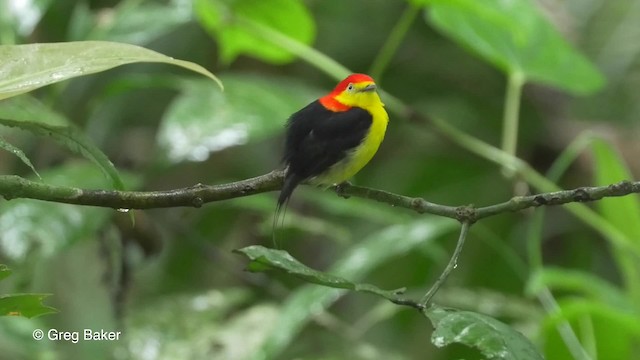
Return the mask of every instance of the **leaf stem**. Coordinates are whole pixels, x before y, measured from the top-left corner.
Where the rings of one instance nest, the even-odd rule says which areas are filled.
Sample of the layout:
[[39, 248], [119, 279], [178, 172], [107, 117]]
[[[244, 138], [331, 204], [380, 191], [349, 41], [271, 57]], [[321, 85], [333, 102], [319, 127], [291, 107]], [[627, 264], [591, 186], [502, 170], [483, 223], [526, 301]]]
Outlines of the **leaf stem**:
[[[594, 134], [588, 131], [582, 133], [574, 139], [556, 159], [551, 165], [546, 174], [547, 179], [553, 182], [558, 182], [569, 167], [576, 159], [589, 145], [592, 141]], [[543, 260], [541, 251], [542, 247], [541, 238], [542, 240], [542, 229], [545, 210], [541, 209], [539, 212], [535, 213], [531, 220], [527, 236], [527, 249], [529, 266], [535, 271], [543, 266]]]
[[437, 292], [446, 280], [450, 274], [457, 266], [457, 262], [460, 255], [466, 239], [471, 223], [467, 221], [468, 222], [463, 222], [457, 244], [453, 254], [447, 265], [439, 277], [429, 290], [420, 301], [420, 303], [424, 308], [428, 307], [433, 297]]
[[236, 15], [233, 20], [242, 25], [244, 29], [249, 31], [255, 36], [260, 37], [281, 47], [298, 56], [336, 80], [341, 80], [352, 72], [350, 70], [328, 56], [311, 47], [275, 30], [270, 27], [244, 17]]
[[[565, 319], [556, 325], [556, 328], [572, 357], [577, 360], [591, 360], [591, 358], [580, 342], [569, 322]], [[552, 315], [550, 316], [561, 314], [562, 310], [548, 287], [545, 286], [535, 295], [547, 314]]]
[[391, 60], [396, 53], [402, 41], [416, 17], [419, 14], [421, 7], [410, 3], [404, 11], [400, 18], [392, 30], [382, 48], [374, 60], [368, 73], [375, 79], [379, 79], [389, 64]]
[[[507, 85], [504, 108], [503, 119], [502, 150], [508, 154], [514, 156], [516, 155], [518, 133], [520, 102], [522, 90], [525, 80], [524, 72], [516, 71], [512, 71], [509, 75]], [[514, 173], [513, 171], [503, 166], [503, 172], [510, 178]]]
[[[576, 159], [591, 143], [593, 139], [593, 133], [587, 131], [577, 136], [556, 159], [552, 164], [546, 174], [547, 179], [553, 182], [559, 181], [562, 176]], [[543, 268], [542, 245], [542, 232], [545, 209], [541, 209], [531, 218], [527, 238], [527, 249], [530, 272], [534, 274], [538, 272]], [[591, 358], [583, 346], [570, 324], [566, 319], [556, 324], [556, 328], [567, 349], [576, 360], [590, 360]], [[543, 286], [536, 294], [537, 299], [548, 314], [553, 315], [557, 315], [561, 313], [561, 309], [549, 287]]]

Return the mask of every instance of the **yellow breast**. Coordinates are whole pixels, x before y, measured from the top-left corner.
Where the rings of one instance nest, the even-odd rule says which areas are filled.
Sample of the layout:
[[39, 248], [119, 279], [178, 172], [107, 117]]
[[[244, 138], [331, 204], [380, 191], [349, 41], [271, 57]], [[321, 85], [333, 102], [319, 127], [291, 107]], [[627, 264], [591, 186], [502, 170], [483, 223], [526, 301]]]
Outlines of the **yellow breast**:
[[389, 118], [383, 104], [378, 97], [377, 102], [368, 103], [364, 109], [372, 115], [372, 124], [367, 134], [361, 144], [350, 152], [344, 159], [331, 167], [329, 171], [313, 180], [314, 183], [328, 186], [341, 183], [348, 180], [361, 170], [374, 156], [384, 138]]

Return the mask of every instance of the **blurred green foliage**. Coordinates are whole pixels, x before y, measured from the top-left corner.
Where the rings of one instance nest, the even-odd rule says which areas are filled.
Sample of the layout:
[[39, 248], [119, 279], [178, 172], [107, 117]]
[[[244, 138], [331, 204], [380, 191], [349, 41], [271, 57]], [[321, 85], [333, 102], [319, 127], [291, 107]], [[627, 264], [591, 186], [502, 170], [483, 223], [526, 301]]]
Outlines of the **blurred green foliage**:
[[[354, 179], [355, 183], [449, 205], [498, 203], [523, 192], [540, 190], [540, 184], [503, 177], [497, 159], [442, 133], [438, 125], [410, 122], [401, 115], [399, 101], [491, 145], [504, 141], [503, 124], [516, 122], [517, 155], [561, 187], [595, 186], [638, 177], [640, 90], [640, 48], [632, 35], [640, 34], [640, 3], [636, 0], [503, 1], [375, 0], [136, 0], [26, 1], [8, 0], [0, 3], [0, 46], [0, 99], [29, 91], [0, 104], [0, 133], [0, 173], [34, 177], [32, 166], [46, 183], [104, 189], [115, 185], [99, 172], [103, 169], [129, 189], [157, 190], [243, 179], [278, 169], [285, 117], [332, 87], [344, 67], [361, 73], [374, 70], [392, 117], [387, 137], [375, 159]], [[22, 199], [0, 202], [0, 263], [9, 265], [14, 274], [0, 282], [0, 294], [51, 293], [44, 302], [60, 312], [35, 318], [0, 317], [0, 359], [416, 359], [481, 358], [477, 350], [460, 345], [438, 348], [427, 341], [434, 334], [427, 318], [374, 296], [308, 284], [281, 273], [256, 274], [243, 271], [248, 261], [230, 251], [252, 245], [270, 246], [274, 193], [191, 208], [136, 211], [134, 227], [126, 213]], [[525, 335], [549, 359], [632, 359], [640, 350], [640, 258], [633, 250], [639, 246], [640, 203], [637, 195], [599, 201], [590, 208], [560, 207], [503, 215], [474, 224], [457, 269], [435, 298], [437, 304], [468, 310], [453, 317], [459, 335], [467, 321], [501, 320]], [[416, 214], [361, 199], [342, 199], [329, 192], [305, 186], [296, 192], [279, 235], [280, 246], [307, 265], [353, 281], [374, 284], [384, 289], [408, 287], [408, 296], [419, 298], [440, 273], [453, 249], [457, 226], [454, 221]], [[117, 45], [95, 42], [66, 44], [79, 47], [15, 62], [15, 44], [98, 40], [139, 45], [139, 57], [123, 58]], [[123, 331], [122, 340], [107, 342], [33, 340], [32, 333], [37, 328], [65, 331], [104, 330]], [[219, 76], [227, 89], [222, 93], [213, 81], [181, 69], [138, 61], [178, 62], [173, 59], [192, 61]], [[486, 332], [462, 342], [482, 348]], [[515, 75], [523, 86], [510, 87], [511, 98], [505, 89]], [[76, 67], [78, 58], [98, 67]]]
[[[49, 294], [13, 294], [11, 295], [0, 295], [0, 316], [22, 316], [30, 318], [46, 314], [56, 313], [56, 310], [50, 307], [43, 305], [42, 302]], [[11, 275], [11, 272], [6, 265], [0, 265], [0, 281], [1, 281]]]

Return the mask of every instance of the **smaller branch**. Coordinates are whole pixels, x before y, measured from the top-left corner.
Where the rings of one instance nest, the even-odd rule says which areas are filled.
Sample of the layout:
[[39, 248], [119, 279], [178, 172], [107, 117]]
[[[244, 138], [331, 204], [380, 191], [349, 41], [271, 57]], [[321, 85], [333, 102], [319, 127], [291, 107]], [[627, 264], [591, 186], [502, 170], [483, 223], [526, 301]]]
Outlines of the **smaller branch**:
[[420, 213], [427, 213], [451, 218], [463, 222], [473, 223], [481, 219], [503, 213], [520, 211], [532, 207], [559, 205], [575, 202], [586, 202], [599, 200], [606, 197], [618, 197], [640, 192], [640, 181], [632, 182], [625, 180], [608, 186], [592, 187], [583, 187], [575, 189], [525, 196], [517, 196], [505, 202], [478, 208], [472, 205], [455, 207], [432, 203], [420, 198], [409, 197], [371, 188], [353, 186], [347, 183], [341, 185], [335, 188], [338, 195], [344, 197], [355, 196], [374, 200], [395, 206], [410, 209]]
[[389, 299], [391, 302], [397, 305], [406, 306], [416, 309], [419, 311], [423, 311], [426, 307], [424, 305], [416, 301], [409, 299], [399, 298], [395, 298], [397, 299]]
[[437, 292], [446, 280], [450, 274], [457, 266], [457, 262], [465, 242], [471, 223], [469, 222], [463, 222], [458, 241], [456, 247], [452, 256], [449, 262], [441, 274], [436, 281], [425, 295], [420, 301], [422, 308], [427, 308], [430, 304], [433, 297]]
[[506, 202], [475, 209], [475, 220], [477, 220], [506, 212], [515, 212], [531, 207], [559, 205], [575, 202], [585, 202], [596, 201], [606, 197], [616, 197], [628, 195], [634, 193], [640, 193], [640, 181], [633, 182], [625, 180], [620, 182], [606, 186], [594, 187], [583, 187], [571, 190], [566, 190], [541, 194], [515, 197]]

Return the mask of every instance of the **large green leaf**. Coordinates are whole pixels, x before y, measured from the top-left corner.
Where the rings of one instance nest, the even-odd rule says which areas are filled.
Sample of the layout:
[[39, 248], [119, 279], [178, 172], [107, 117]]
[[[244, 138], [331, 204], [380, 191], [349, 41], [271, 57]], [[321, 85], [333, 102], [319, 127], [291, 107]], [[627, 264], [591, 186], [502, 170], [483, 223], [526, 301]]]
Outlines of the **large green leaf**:
[[278, 64], [291, 61], [295, 58], [290, 52], [244, 29], [240, 23], [234, 21], [238, 18], [246, 19], [268, 27], [288, 36], [304, 44], [311, 44], [315, 36], [315, 25], [312, 17], [301, 0], [271, 0], [267, 1], [259, 0], [196, 0], [195, 9], [200, 22], [219, 42], [222, 62], [229, 63], [242, 54], [250, 55], [265, 61]]
[[507, 325], [491, 317], [474, 312], [432, 307], [423, 312], [430, 319], [435, 329], [432, 335], [432, 343], [440, 348], [457, 342], [480, 350], [485, 357], [491, 359], [528, 360], [539, 360], [544, 359], [535, 346], [523, 335]]
[[121, 43], [98, 41], [82, 41], [78, 42], [52, 43], [17, 45], [0, 45], [0, 93], [0, 100], [28, 92], [41, 87], [76, 77], [104, 71], [121, 65], [144, 62], [164, 63], [179, 66], [197, 72], [210, 78], [222, 86], [218, 79], [208, 71], [199, 65], [186, 61], [174, 59], [154, 51], [137, 46]]
[[329, 287], [370, 293], [378, 295], [390, 300], [397, 299], [399, 294], [404, 293], [404, 288], [392, 291], [384, 290], [372, 285], [364, 283], [355, 283], [338, 276], [322, 272], [312, 269], [298, 261], [285, 251], [266, 248], [258, 245], [254, 245], [234, 251], [248, 257], [251, 261], [248, 267], [249, 271], [258, 272], [273, 269], [282, 270], [307, 282], [313, 283]]
[[181, 161], [185, 160], [200, 161], [206, 160], [211, 152], [219, 151], [228, 147], [267, 137], [279, 132], [283, 132], [286, 119], [294, 112], [313, 100], [318, 94], [303, 83], [292, 79], [252, 76], [227, 75], [222, 77], [225, 84], [224, 94], [203, 81], [193, 81], [185, 83], [184, 91], [170, 106], [162, 120], [158, 134], [158, 143], [170, 161]]
[[577, 94], [588, 94], [600, 89], [604, 82], [603, 76], [588, 60], [572, 48], [543, 17], [532, 1], [528, 0], [427, 0], [422, 2], [430, 5], [427, 15], [434, 26], [445, 34], [509, 74], [518, 73], [523, 75], [525, 79], [556, 87]]
[[87, 137], [78, 129], [70, 123], [62, 116], [49, 109], [35, 99], [27, 96], [0, 102], [0, 125], [11, 126], [31, 132], [37, 135], [50, 137], [73, 152], [85, 157], [95, 163], [111, 181], [113, 187], [120, 190], [124, 190], [124, 185], [116, 168], [104, 153]]
[[[426, 218], [407, 223], [390, 226], [364, 239], [350, 249], [329, 269], [331, 273], [357, 281], [384, 262], [422, 246], [428, 246], [431, 241], [456, 228], [457, 224], [449, 219], [437, 218]], [[346, 290], [310, 285], [299, 289], [289, 296], [281, 308], [277, 324], [270, 336], [264, 343], [259, 352], [254, 355], [253, 359], [269, 359], [276, 358], [293, 340], [295, 336], [310, 319], [314, 314], [328, 307], [339, 299], [344, 294]]]

